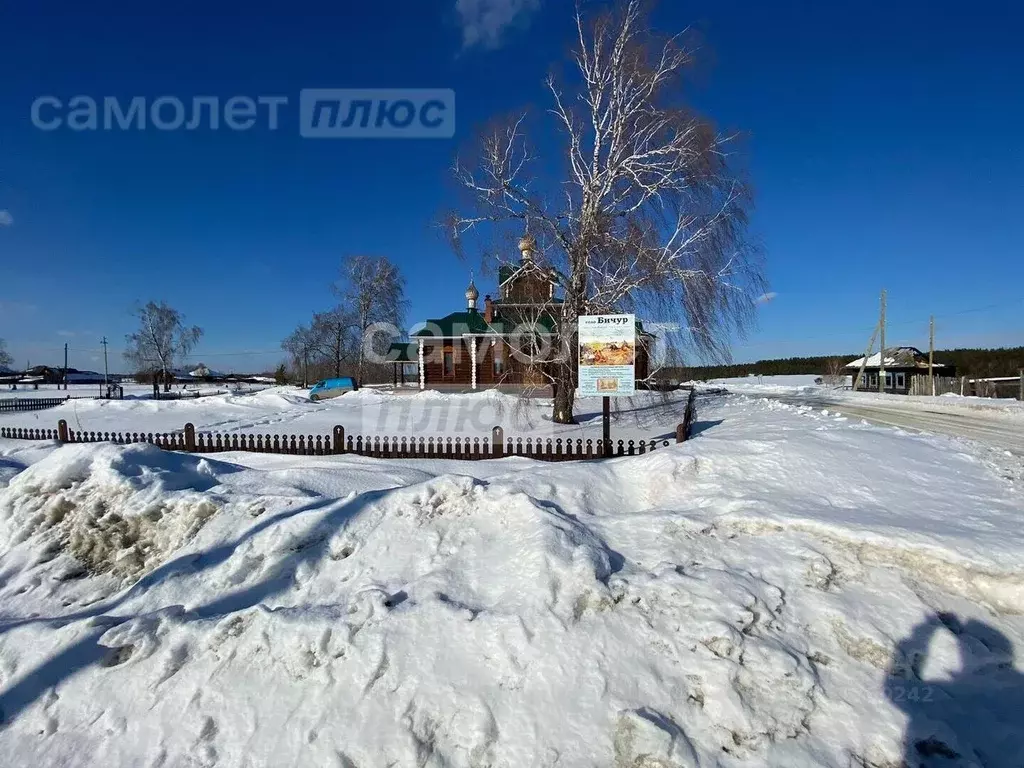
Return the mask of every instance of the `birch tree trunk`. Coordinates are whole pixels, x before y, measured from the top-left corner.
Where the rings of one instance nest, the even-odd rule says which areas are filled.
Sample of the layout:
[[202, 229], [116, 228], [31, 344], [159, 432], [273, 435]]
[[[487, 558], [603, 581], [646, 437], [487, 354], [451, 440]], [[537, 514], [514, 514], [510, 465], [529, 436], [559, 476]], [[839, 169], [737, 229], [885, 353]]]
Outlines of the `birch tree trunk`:
[[552, 120], [560, 142], [560, 156], [540, 157], [530, 148], [549, 145], [543, 122], [531, 123], [527, 113], [500, 120], [480, 135], [468, 161], [458, 158], [453, 171], [466, 199], [464, 205], [447, 216], [448, 232], [457, 251], [487, 239], [521, 235], [525, 228], [538, 241], [538, 261], [556, 269], [561, 297], [552, 296], [547, 309], [564, 333], [572, 332], [571, 343], [547, 371], [556, 392], [552, 417], [558, 423], [572, 422], [576, 368], [575, 327], [579, 315], [622, 312], [649, 312], [649, 318], [677, 328], [681, 343], [705, 357], [727, 359], [732, 335], [743, 334], [754, 314], [756, 298], [766, 290], [759, 254], [746, 235], [749, 189], [730, 164], [736, 136], [721, 133], [686, 104], [682, 86], [693, 57], [681, 34], [661, 37], [650, 28], [645, 0], [621, 0], [612, 11], [587, 18], [578, 10], [571, 73], [567, 78], [548, 77], [547, 87], [552, 106], [543, 116]]

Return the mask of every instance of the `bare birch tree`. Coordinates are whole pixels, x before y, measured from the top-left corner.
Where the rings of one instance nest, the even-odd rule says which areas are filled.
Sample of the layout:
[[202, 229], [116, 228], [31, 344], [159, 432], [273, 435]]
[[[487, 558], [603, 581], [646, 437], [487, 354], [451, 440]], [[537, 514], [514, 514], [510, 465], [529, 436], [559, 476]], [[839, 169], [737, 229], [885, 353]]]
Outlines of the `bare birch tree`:
[[471, 162], [456, 161], [454, 175], [468, 197], [465, 206], [447, 219], [454, 246], [463, 250], [468, 239], [496, 234], [506, 239], [526, 230], [538, 240], [539, 257], [559, 271], [564, 302], [550, 305], [560, 327], [561, 352], [547, 371], [555, 388], [554, 421], [573, 422], [574, 379], [578, 356], [574, 334], [578, 315], [647, 310], [658, 320], [679, 320], [689, 345], [704, 355], [727, 358], [730, 335], [745, 328], [754, 315], [754, 298], [765, 291], [756, 251], [746, 237], [750, 190], [730, 163], [735, 136], [724, 134], [686, 105], [682, 86], [695, 56], [681, 34], [665, 37], [651, 31], [648, 0], [621, 0], [612, 9], [590, 16], [577, 7], [572, 76], [550, 76], [546, 83], [551, 106], [545, 117], [559, 129], [561, 157], [535, 155], [528, 140], [528, 115], [522, 114], [496, 124], [482, 135]]
[[354, 358], [361, 341], [356, 322], [352, 313], [341, 305], [324, 312], [314, 314], [310, 329], [315, 346], [314, 354], [318, 361], [328, 364], [333, 376], [341, 376], [344, 363]]
[[316, 363], [318, 350], [321, 346], [311, 326], [301, 325], [280, 344], [283, 350], [289, 353], [294, 369], [301, 374], [302, 387], [309, 387], [309, 372], [311, 363]]
[[170, 380], [168, 373], [173, 369], [176, 362], [183, 362], [202, 336], [203, 330], [197, 326], [186, 327], [182, 314], [164, 302], [156, 303], [151, 301], [135, 313], [139, 320], [138, 332], [126, 335], [125, 359], [136, 367], [136, 371], [160, 372], [163, 380], [165, 391], [170, 391]]
[[844, 385], [846, 381], [847, 377], [843, 361], [838, 358], [831, 358], [826, 363], [824, 376], [822, 378], [824, 383], [829, 386], [836, 387]]
[[[386, 257], [375, 257], [363, 255], [352, 255], [343, 260], [340, 280], [334, 285], [334, 291], [353, 318], [361, 337], [357, 359], [358, 380], [363, 380], [366, 354], [366, 331], [375, 324], [389, 324], [399, 330], [404, 324], [405, 314], [408, 304], [404, 296], [405, 282], [398, 267]], [[387, 350], [374, 350], [379, 356]], [[380, 340], [380, 336], [375, 334], [372, 338]]]
[[4, 339], [0, 339], [0, 368], [7, 368], [11, 366], [13, 362], [13, 358], [6, 349], [6, 343]]

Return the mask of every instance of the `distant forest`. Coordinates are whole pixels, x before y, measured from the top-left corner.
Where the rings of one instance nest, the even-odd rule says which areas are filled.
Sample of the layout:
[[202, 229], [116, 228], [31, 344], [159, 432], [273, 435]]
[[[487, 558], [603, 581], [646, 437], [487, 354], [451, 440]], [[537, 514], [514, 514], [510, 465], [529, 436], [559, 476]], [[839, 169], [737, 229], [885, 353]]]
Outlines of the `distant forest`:
[[[862, 352], [853, 354], [762, 360], [751, 363], [712, 366], [676, 367], [663, 369], [664, 375], [684, 380], [701, 380], [737, 377], [749, 375], [781, 375], [814, 374], [825, 375], [838, 359], [842, 365], [864, 356]], [[978, 378], [1016, 376], [1024, 366], [1024, 347], [1013, 348], [936, 350], [934, 357], [936, 363], [953, 364], [956, 369], [956, 375]]]

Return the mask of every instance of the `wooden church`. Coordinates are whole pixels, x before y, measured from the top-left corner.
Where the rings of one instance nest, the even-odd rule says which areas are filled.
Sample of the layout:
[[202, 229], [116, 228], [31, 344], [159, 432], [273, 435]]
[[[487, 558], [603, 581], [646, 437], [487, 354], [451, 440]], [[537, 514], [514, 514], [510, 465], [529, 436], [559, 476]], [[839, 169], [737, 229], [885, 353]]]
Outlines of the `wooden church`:
[[[521, 254], [520, 262], [500, 264], [497, 297], [485, 296], [482, 312], [478, 308], [479, 292], [472, 280], [465, 292], [466, 308], [441, 318], [429, 319], [411, 337], [411, 341], [393, 344], [388, 357], [395, 365], [396, 374], [408, 364], [416, 364], [420, 389], [449, 388], [474, 390], [504, 386], [549, 386], [549, 361], [560, 349], [556, 319], [562, 299], [558, 296], [559, 274], [551, 268], [542, 266], [534, 258], [536, 243], [530, 235], [517, 243]], [[636, 379], [641, 380], [648, 376], [650, 351], [655, 337], [646, 332], [637, 321]]]

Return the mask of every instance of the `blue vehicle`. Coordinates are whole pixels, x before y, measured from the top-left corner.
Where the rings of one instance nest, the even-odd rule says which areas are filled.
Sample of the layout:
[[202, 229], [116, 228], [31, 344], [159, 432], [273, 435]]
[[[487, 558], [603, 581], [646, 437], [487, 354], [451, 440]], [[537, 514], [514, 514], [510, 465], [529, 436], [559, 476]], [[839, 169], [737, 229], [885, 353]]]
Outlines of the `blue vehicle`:
[[347, 392], [355, 391], [358, 387], [354, 378], [350, 377], [342, 377], [338, 378], [326, 379], [318, 382], [311, 388], [309, 398], [313, 402], [339, 396]]

